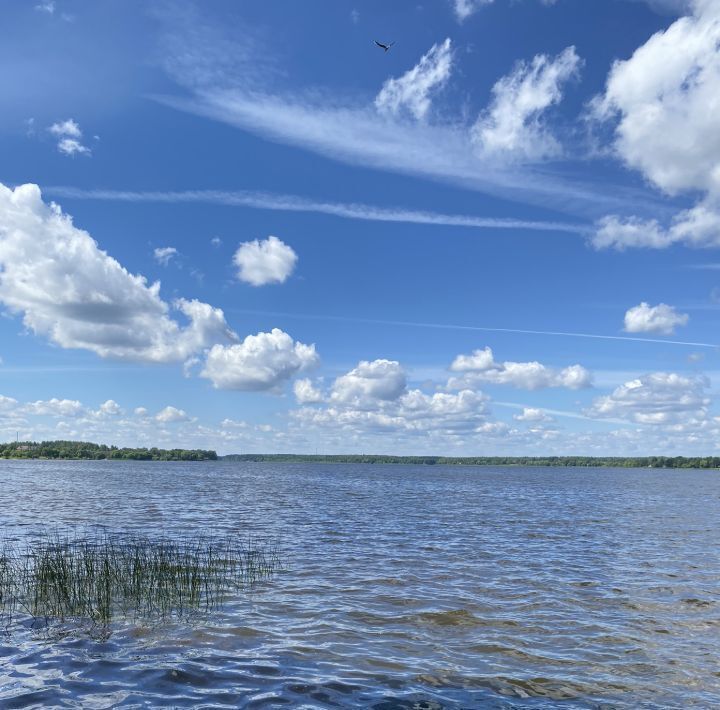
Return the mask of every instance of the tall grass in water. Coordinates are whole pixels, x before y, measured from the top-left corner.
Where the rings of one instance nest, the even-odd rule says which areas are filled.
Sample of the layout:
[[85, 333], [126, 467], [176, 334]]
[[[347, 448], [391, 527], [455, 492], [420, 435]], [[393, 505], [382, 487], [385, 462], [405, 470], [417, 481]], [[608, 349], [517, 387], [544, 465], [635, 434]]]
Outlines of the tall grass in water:
[[184, 617], [196, 612], [215, 609], [233, 592], [271, 575], [278, 566], [278, 557], [274, 550], [243, 544], [235, 538], [155, 539], [134, 535], [113, 535], [102, 532], [82, 537], [55, 535], [41, 537], [21, 545], [6, 543], [0, 548], [0, 616], [7, 625], [20, 616], [48, 625], [52, 621], [75, 621], [107, 626], [114, 617], [153, 618]]

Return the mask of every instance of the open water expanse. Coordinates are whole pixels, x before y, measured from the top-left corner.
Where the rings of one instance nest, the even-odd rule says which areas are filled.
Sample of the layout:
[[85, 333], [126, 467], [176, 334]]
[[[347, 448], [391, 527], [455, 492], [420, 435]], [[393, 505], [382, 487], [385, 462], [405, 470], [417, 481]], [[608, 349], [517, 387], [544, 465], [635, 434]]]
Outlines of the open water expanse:
[[236, 533], [279, 543], [285, 569], [191, 625], [179, 623], [116, 624], [106, 641], [75, 634], [50, 638], [23, 628], [0, 636], [0, 707], [157, 707], [438, 708], [712, 708], [720, 705], [720, 473], [713, 471], [287, 464], [0, 461], [0, 522], [5, 538], [22, 540], [49, 525], [58, 529], [87, 524], [157, 536], [194, 532]]

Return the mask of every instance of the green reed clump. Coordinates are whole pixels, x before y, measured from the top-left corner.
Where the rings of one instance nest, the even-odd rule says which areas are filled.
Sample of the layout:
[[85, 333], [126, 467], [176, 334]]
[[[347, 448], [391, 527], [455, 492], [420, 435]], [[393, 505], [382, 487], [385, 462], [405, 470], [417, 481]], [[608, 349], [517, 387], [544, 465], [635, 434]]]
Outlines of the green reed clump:
[[236, 538], [153, 539], [136, 535], [114, 535], [102, 532], [82, 537], [51, 535], [19, 544], [5, 543], [0, 549], [0, 618], [8, 623], [17, 615], [29, 616], [33, 621], [87, 621], [93, 624], [106, 625], [115, 617], [148, 618], [184, 617], [194, 612], [216, 609], [229, 594], [270, 576], [278, 566], [278, 553], [265, 547], [242, 543]]

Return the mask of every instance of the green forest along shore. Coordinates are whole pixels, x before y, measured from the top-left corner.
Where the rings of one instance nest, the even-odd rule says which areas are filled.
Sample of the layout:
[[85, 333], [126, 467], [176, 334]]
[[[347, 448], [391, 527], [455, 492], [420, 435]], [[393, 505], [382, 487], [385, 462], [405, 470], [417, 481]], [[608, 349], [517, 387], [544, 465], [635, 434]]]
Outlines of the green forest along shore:
[[356, 454], [325, 455], [285, 454], [235, 454], [220, 456], [213, 450], [184, 449], [133, 448], [102, 445], [87, 442], [63, 441], [23, 442], [0, 443], [0, 458], [11, 459], [137, 460], [146, 461], [217, 461], [284, 463], [367, 464], [450, 465], [461, 466], [534, 466], [559, 467], [671, 468], [720, 469], [720, 457], [669, 457], [665, 456], [625, 457], [553, 456], [545, 457], [479, 456], [475, 457], [403, 456]]
[[99, 460], [109, 459], [116, 460], [169, 461], [205, 461], [218, 459], [217, 452], [209, 450], [187, 449], [130, 448], [101, 445], [93, 443], [72, 441], [49, 441], [37, 442], [25, 441], [0, 444], [0, 458], [25, 459], [54, 459]]
[[670, 457], [660, 456], [638, 457], [592, 457], [580, 456], [524, 457], [453, 457], [431, 456], [350, 455], [258, 454], [235, 454], [218, 457], [222, 460], [229, 461], [291, 463], [339, 463], [372, 464], [456, 465], [475, 466], [537, 466], [560, 467], [609, 467], [632, 468], [698, 468], [711, 469], [720, 468], [720, 457]]

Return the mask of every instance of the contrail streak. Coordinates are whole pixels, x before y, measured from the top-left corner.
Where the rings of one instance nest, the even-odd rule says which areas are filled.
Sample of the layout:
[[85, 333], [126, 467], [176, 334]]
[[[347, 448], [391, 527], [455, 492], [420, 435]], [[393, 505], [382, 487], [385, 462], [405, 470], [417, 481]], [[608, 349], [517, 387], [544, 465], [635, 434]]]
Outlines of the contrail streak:
[[433, 323], [409, 321], [375, 319], [313, 314], [303, 314], [274, 311], [266, 311], [239, 309], [226, 309], [230, 312], [254, 315], [261, 315], [294, 318], [298, 319], [349, 322], [367, 324], [454, 330], [519, 334], [560, 337], [567, 337], [662, 344], [708, 348], [720, 348], [719, 344], [674, 340], [645, 338], [626, 336], [580, 333], [559, 331], [547, 331], [489, 327], [469, 325]]
[[358, 203], [318, 201], [298, 196], [252, 191], [227, 191], [205, 190], [177, 191], [134, 191], [87, 189], [63, 186], [49, 186], [43, 188], [43, 192], [56, 197], [73, 199], [155, 203], [202, 203], [283, 211], [317, 213], [346, 218], [373, 221], [420, 224], [488, 229], [509, 229], [560, 232], [582, 235], [589, 235], [593, 232], [590, 226], [577, 223], [520, 220], [511, 218], [502, 218], [449, 214], [393, 207], [387, 208]]

